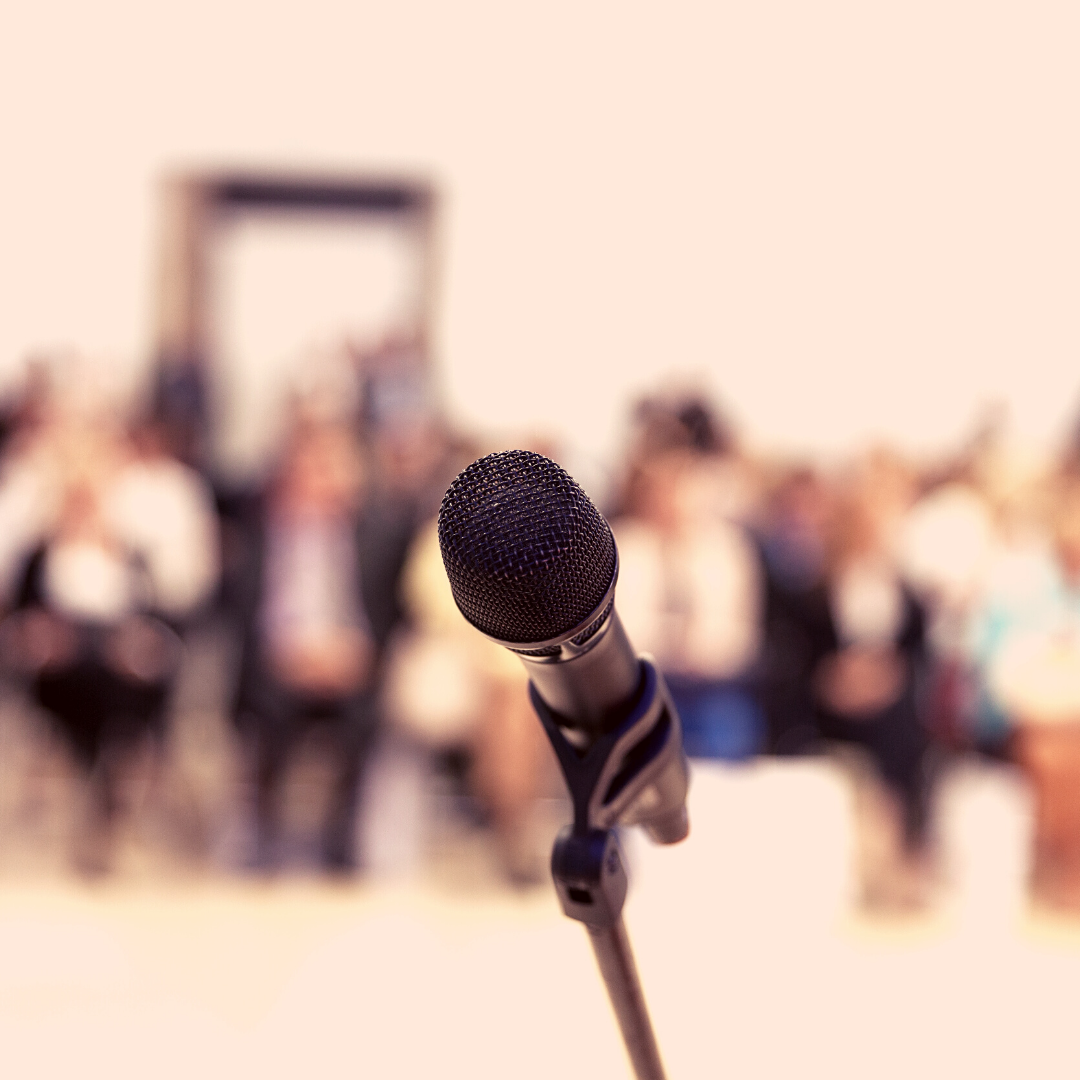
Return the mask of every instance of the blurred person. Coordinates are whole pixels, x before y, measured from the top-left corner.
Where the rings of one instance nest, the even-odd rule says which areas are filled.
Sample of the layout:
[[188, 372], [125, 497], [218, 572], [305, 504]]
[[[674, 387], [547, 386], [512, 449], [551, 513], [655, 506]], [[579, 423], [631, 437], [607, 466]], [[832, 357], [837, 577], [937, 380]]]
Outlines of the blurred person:
[[927, 898], [929, 866], [929, 817], [933, 761], [931, 742], [924, 720], [922, 695], [927, 669], [924, 609], [904, 579], [896, 552], [900, 524], [913, 499], [913, 479], [901, 461], [879, 452], [864, 462], [842, 496], [835, 521], [827, 580], [828, 608], [836, 645], [819, 663], [813, 677], [822, 734], [828, 739], [857, 746], [868, 752], [890, 798], [881, 803], [880, 821], [863, 820], [862, 826], [881, 829], [871, 840], [882, 859], [877, 867], [868, 861], [870, 852], [864, 849], [864, 900], [872, 906], [920, 906]]
[[922, 494], [905, 517], [900, 530], [898, 553], [903, 576], [918, 596], [927, 614], [927, 641], [934, 659], [927, 709], [927, 722], [936, 739], [954, 749], [974, 746], [994, 755], [1000, 750], [1002, 731], [979, 722], [977, 666], [970, 645], [969, 625], [986, 589], [990, 570], [1001, 540], [992, 507], [980, 489], [961, 475], [947, 479]]
[[903, 573], [927, 609], [928, 641], [934, 660], [928, 698], [928, 722], [936, 738], [953, 749], [972, 749], [991, 758], [1008, 758], [1012, 731], [1005, 713], [987, 689], [985, 675], [987, 653], [997, 632], [985, 633], [985, 604], [1007, 579], [1024, 579], [1032, 565], [1044, 558], [1045, 540], [1039, 521], [1043, 469], [1037, 458], [1010, 444], [1006, 437], [1004, 409], [998, 405], [988, 409], [961, 454], [928, 477], [929, 484], [903, 521], [898, 551]]
[[534, 833], [536, 802], [552, 769], [552, 755], [529, 700], [527, 675], [520, 661], [509, 651], [489, 641], [465, 620], [455, 603], [442, 561], [435, 522], [431, 522], [419, 535], [411, 548], [402, 581], [402, 596], [409, 618], [409, 630], [397, 640], [387, 691], [388, 711], [399, 727], [431, 751], [442, 752], [464, 749], [468, 759], [468, 784], [488, 816], [497, 841], [500, 864], [510, 883], [524, 885], [539, 881], [542, 869]]
[[1080, 908], [1080, 600], [1080, 480], [1068, 469], [1050, 485], [1049, 528], [1044, 535], [1029, 535], [1004, 548], [991, 569], [988, 590], [972, 625], [973, 647], [980, 664], [987, 711], [1031, 781], [1036, 805], [1033, 886], [1036, 897], [1058, 906]]
[[444, 492], [458, 470], [471, 458], [468, 451], [457, 445], [440, 410], [420, 341], [411, 333], [389, 333], [375, 348], [357, 357], [362, 384], [361, 420], [371, 464], [365, 515], [369, 525], [364, 534], [370, 557], [380, 564], [388, 584], [369, 600], [369, 614], [380, 640], [385, 640], [407, 614], [398, 585], [412, 541], [436, 512]]
[[267, 489], [252, 498], [243, 513], [243, 555], [237, 561], [231, 593], [242, 634], [240, 674], [235, 708], [239, 727], [250, 748], [255, 783], [256, 841], [254, 860], [257, 869], [274, 870], [282, 859], [283, 778], [298, 749], [312, 736], [322, 737], [333, 768], [320, 833], [320, 861], [328, 872], [350, 873], [360, 862], [355, 846], [355, 822], [359, 790], [378, 729], [378, 692], [383, 650], [393, 617], [386, 595], [396, 588], [396, 557], [381, 540], [379, 525], [368, 517], [370, 481], [355, 425], [347, 419], [299, 412]]
[[[396, 584], [403, 572], [410, 544], [436, 511], [443, 493], [456, 473], [460, 454], [445, 429], [442, 419], [433, 410], [422, 408], [382, 415], [369, 436], [372, 468], [367, 514], [370, 525], [365, 538], [372, 555], [383, 566], [389, 581]], [[384, 639], [407, 614], [399, 589], [389, 586], [380, 591], [377, 609], [373, 607], [368, 614], [378, 625], [380, 639]]]
[[835, 497], [827, 482], [810, 467], [795, 467], [782, 476], [772, 492], [758, 538], [764, 577], [763, 642], [759, 688], [768, 728], [767, 750], [782, 755], [814, 752], [820, 742], [816, 697], [813, 688], [814, 672], [825, 656], [837, 646], [830, 612], [826, 579], [828, 547]]
[[321, 823], [320, 860], [327, 871], [347, 873], [364, 861], [354, 845], [354, 826], [361, 789], [377, 738], [385, 646], [403, 616], [397, 585], [416, 527], [432, 513], [431, 477], [441, 463], [446, 443], [437, 411], [432, 406], [422, 354], [410, 335], [392, 335], [368, 353], [347, 341], [307, 349], [291, 381], [284, 445], [265, 485], [228, 492], [225, 607], [236, 625], [241, 657], [235, 712], [251, 754], [256, 793], [255, 866], [273, 870], [284, 859], [285, 778], [306, 745], [321, 739], [333, 777], [323, 785], [328, 803]]
[[895, 552], [900, 523], [912, 499], [912, 477], [900, 462], [881, 452], [869, 456], [840, 489], [832, 493], [810, 472], [796, 473], [781, 487], [773, 517], [762, 543], [769, 580], [763, 688], [776, 750], [799, 753], [813, 748], [818, 740], [857, 747], [867, 754], [883, 787], [858, 783], [862, 900], [870, 906], [905, 908], [923, 903], [928, 885], [928, 819], [931, 772], [930, 738], [922, 720], [920, 690], [926, 667], [924, 611], [903, 578]]
[[641, 427], [619, 512], [612, 523], [620, 558], [618, 597], [620, 615], [635, 646], [655, 656], [663, 669], [683, 724], [688, 755], [739, 760], [755, 755], [764, 745], [764, 720], [748, 681], [760, 647], [761, 583], [756, 551], [742, 528], [728, 519], [731, 437], [702, 400], [648, 400], [637, 407]]
[[120, 781], [135, 751], [149, 738], [160, 744], [169, 691], [181, 660], [179, 631], [210, 597], [218, 578], [217, 526], [210, 495], [198, 476], [162, 452], [148, 423], [129, 435], [120, 424], [115, 401], [112, 414], [90, 395], [81, 401], [77, 380], [39, 402], [31, 421], [19, 432], [0, 476], [0, 584], [11, 612], [2, 625], [6, 658], [27, 683], [34, 699], [53, 718], [85, 779], [86, 805], [76, 840], [75, 859], [78, 869], [94, 874], [109, 869], [112, 829], [118, 806]]

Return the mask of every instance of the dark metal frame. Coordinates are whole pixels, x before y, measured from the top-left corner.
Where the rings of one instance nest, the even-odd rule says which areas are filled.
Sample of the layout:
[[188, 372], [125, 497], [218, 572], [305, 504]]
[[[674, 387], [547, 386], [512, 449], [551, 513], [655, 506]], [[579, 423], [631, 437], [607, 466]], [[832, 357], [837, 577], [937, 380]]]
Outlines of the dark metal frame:
[[154, 404], [159, 418], [172, 430], [179, 453], [197, 464], [208, 465], [202, 458], [207, 432], [206, 386], [216, 357], [209, 313], [214, 286], [211, 255], [218, 232], [239, 214], [251, 211], [308, 212], [391, 220], [415, 235], [422, 264], [415, 326], [408, 329], [425, 359], [429, 356], [435, 300], [435, 195], [433, 186], [424, 180], [365, 176], [327, 176], [245, 171], [195, 172], [170, 173], [162, 182], [162, 216], [155, 347], [158, 377]]

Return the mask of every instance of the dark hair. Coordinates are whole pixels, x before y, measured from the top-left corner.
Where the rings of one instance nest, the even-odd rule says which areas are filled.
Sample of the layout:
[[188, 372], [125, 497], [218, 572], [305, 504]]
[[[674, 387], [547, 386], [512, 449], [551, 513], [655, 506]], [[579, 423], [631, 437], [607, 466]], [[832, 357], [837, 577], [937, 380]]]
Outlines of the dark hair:
[[713, 406], [702, 397], [694, 395], [673, 400], [657, 396], [646, 397], [637, 402], [634, 417], [638, 430], [639, 450], [647, 454], [677, 449], [685, 449], [704, 454], [724, 454], [734, 450], [734, 438], [730, 427]]

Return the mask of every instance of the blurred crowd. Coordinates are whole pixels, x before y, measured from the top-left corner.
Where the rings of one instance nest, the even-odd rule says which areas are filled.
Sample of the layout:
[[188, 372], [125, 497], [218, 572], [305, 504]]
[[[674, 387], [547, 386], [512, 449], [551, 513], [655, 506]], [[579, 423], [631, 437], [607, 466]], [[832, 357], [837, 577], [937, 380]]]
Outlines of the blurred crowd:
[[[261, 473], [242, 483], [220, 481], [198, 432], [178, 428], [162, 401], [127, 406], [95, 383], [92, 364], [37, 364], [4, 409], [0, 466], [0, 653], [7, 710], [42, 728], [69, 765], [76, 800], [69, 856], [81, 874], [101, 875], [114, 866], [117, 823], [134, 812], [127, 776], [165, 773], [177, 745], [179, 687], [215, 679], [229, 734], [231, 796], [249, 829], [229, 858], [234, 869], [267, 874], [290, 865], [289, 775], [301, 755], [321, 756], [310, 847], [327, 874], [363, 872], [367, 861], [360, 818], [386, 810], [364, 795], [382, 755], [403, 748], [459, 797], [490, 840], [502, 873], [516, 884], [540, 880], [545, 855], [536, 841], [537, 806], [559, 791], [553, 760], [527, 701], [524, 670], [512, 654], [484, 640], [457, 612], [442, 567], [433, 523], [443, 491], [460, 468], [492, 446], [449, 429], [414, 350], [393, 341], [370, 351], [342, 353], [355, 393], [309, 379], [283, 408], [282, 438]], [[1035, 799], [1032, 890], [1043, 902], [1080, 910], [1080, 454], [1037, 466], [1011, 452], [994, 418], [951, 458], [913, 460], [882, 446], [830, 465], [750, 454], [706, 394], [672, 390], [649, 395], [633, 407], [622, 458], [592, 493], [612, 523], [620, 552], [619, 610], [633, 644], [657, 658], [670, 683], [690, 757], [746, 763], [759, 756], [830, 755], [850, 775], [861, 834], [860, 887], [864, 904], [916, 910], [932, 900], [936, 878], [935, 794], [954, 762], [977, 754], [1023, 771]], [[2, 829], [16, 828], [33, 793], [7, 798]], [[212, 827], [189, 829], [197, 856], [216, 858]], [[560, 460], [560, 448], [532, 440], [529, 445]]]

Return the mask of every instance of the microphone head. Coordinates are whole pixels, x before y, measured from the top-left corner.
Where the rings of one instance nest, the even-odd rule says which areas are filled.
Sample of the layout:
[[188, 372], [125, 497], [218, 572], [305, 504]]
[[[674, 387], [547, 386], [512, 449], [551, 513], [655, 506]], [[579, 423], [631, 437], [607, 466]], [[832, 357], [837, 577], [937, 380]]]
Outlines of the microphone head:
[[480, 458], [458, 475], [444, 496], [439, 514], [438, 533], [443, 560], [457, 605], [467, 619], [485, 634], [501, 642], [528, 645], [551, 641], [580, 627], [604, 602], [616, 571], [616, 548], [610, 527], [577, 483], [556, 463], [536, 453], [514, 449]]

